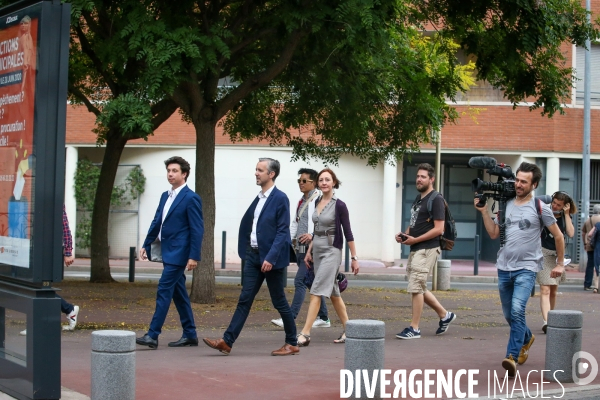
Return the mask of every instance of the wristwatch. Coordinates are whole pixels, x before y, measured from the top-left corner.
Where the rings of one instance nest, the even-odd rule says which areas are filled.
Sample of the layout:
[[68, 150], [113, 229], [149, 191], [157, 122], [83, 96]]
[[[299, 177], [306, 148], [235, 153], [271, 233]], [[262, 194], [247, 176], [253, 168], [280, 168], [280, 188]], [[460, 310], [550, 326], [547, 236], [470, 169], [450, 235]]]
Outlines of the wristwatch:
[[352, 260], [358, 261], [358, 257], [356, 256], [352, 256], [351, 259]]

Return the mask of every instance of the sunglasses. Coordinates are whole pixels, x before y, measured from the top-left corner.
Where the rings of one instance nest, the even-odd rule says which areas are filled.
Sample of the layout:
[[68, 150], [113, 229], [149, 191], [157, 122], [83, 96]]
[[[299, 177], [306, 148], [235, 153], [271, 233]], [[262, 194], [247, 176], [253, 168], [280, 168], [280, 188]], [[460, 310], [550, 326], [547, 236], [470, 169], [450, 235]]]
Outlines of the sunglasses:
[[297, 181], [300, 185], [300, 183], [305, 184], [308, 182], [314, 182], [313, 180], [305, 179], [298, 179]]

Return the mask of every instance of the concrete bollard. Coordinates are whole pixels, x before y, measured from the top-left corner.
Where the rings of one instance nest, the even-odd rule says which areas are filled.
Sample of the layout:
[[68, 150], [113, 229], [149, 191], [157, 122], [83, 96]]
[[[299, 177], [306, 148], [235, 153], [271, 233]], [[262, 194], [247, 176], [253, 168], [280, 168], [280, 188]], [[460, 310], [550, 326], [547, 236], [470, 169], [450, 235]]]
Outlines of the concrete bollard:
[[437, 290], [449, 290], [451, 287], [451, 260], [437, 260]]
[[[350, 371], [353, 376], [352, 398], [363, 398], [380, 399], [380, 378], [378, 373], [374, 382], [373, 377], [373, 370], [382, 370], [384, 367], [384, 362], [385, 322], [376, 320], [349, 320], [346, 325], [345, 362], [345, 369]], [[356, 389], [357, 383], [357, 370], [360, 370], [358, 377], [360, 380], [360, 395], [357, 397]], [[364, 375], [362, 370], [368, 370], [368, 376], [367, 384], [370, 390], [366, 390]]]
[[135, 400], [135, 333], [130, 331], [107, 330], [92, 332], [91, 378], [91, 400]]
[[583, 315], [581, 311], [569, 310], [553, 310], [548, 312], [545, 367], [544, 378], [550, 381], [558, 381], [562, 383], [568, 383], [573, 382], [573, 366], [572, 359], [575, 353], [581, 351], [582, 339], [582, 331]]

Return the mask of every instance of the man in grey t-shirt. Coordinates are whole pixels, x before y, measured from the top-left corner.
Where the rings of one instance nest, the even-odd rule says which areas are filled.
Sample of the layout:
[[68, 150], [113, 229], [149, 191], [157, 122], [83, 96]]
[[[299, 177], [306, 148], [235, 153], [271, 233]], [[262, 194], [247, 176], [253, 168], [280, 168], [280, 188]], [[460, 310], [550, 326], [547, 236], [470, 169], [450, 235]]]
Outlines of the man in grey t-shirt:
[[[537, 187], [542, 176], [541, 170], [534, 164], [522, 162], [517, 171], [515, 182], [516, 197], [507, 202], [505, 222], [505, 245], [498, 251], [497, 262], [499, 292], [504, 316], [510, 327], [510, 333], [505, 360], [501, 363], [511, 377], [516, 375], [517, 364], [523, 364], [527, 359], [529, 350], [535, 338], [526, 324], [525, 311], [527, 303], [535, 283], [536, 273], [542, 269], [542, 257], [540, 236], [544, 225], [554, 235], [557, 252], [557, 264], [551, 273], [552, 278], [560, 277], [564, 271], [564, 238], [548, 205], [541, 202], [533, 198], [533, 190]], [[485, 229], [493, 240], [500, 236], [500, 218], [492, 219], [488, 213], [487, 207], [477, 207], [478, 199], [474, 199], [475, 208], [482, 213]], [[537, 201], [541, 210], [541, 216], [536, 206]]]

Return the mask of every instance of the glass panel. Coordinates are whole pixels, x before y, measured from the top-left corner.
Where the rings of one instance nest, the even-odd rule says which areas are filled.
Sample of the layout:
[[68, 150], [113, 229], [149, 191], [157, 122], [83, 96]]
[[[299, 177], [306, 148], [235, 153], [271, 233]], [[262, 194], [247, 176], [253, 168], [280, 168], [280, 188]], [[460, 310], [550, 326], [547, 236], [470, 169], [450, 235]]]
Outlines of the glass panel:
[[468, 203], [449, 203], [450, 210], [455, 221], [460, 221], [464, 222], [469, 221], [476, 221], [477, 213], [473, 205], [473, 201]]
[[468, 240], [462, 239], [456, 241], [453, 250], [449, 252], [445, 250], [444, 259], [468, 259], [473, 260], [475, 251], [474, 246], [474, 239]]
[[33, 202], [35, 166], [34, 131], [34, 111], [39, 39], [38, 31], [40, 19], [41, 6], [36, 5], [21, 11], [0, 24], [0, 41], [3, 45], [3, 58], [9, 61], [0, 72], [0, 97], [2, 101], [0, 112], [0, 195], [0, 268], [0, 272], [9, 276], [31, 279], [32, 273], [30, 268], [31, 246], [34, 206]]
[[475, 237], [476, 233], [477, 224], [475, 222], [469, 223], [460, 222], [456, 222], [456, 226], [458, 237], [459, 238], [469, 239], [473, 239]]
[[19, 334], [26, 329], [26, 314], [5, 308], [0, 308], [0, 314], [3, 310], [5, 314], [5, 336], [4, 347], [0, 347], [0, 357], [23, 366], [26, 366], [26, 336]]
[[[448, 190], [448, 194], [446, 198], [449, 204], [453, 204], [455, 202], [473, 202], [474, 197], [474, 193], [471, 189], [471, 186], [461, 185], [457, 185], [451, 184]], [[451, 209], [452, 213], [454, 211]]]
[[467, 184], [470, 188], [471, 182], [473, 179], [477, 178], [479, 169], [465, 168], [461, 168], [453, 167], [449, 169], [449, 181], [452, 185], [457, 184]]

